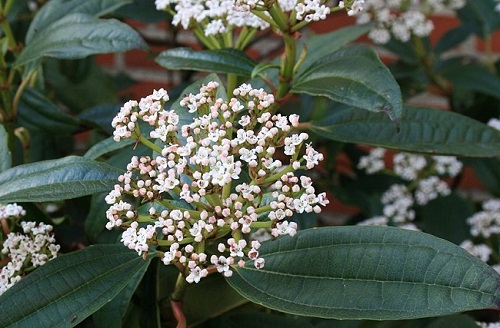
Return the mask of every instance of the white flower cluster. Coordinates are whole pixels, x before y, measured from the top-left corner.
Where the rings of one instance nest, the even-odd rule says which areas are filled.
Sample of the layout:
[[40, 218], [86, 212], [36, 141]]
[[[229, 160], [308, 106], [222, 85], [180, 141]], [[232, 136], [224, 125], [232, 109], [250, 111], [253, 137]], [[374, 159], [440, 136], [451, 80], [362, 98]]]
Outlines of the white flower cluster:
[[500, 328], [500, 322], [492, 322], [488, 323], [484, 322], [476, 322], [477, 326], [481, 328]]
[[[492, 118], [488, 121], [487, 125], [497, 130], [500, 130], [500, 119], [495, 118]], [[499, 3], [499, 7], [500, 9], [500, 5]]]
[[411, 35], [422, 37], [428, 36], [435, 27], [429, 18], [434, 12], [446, 9], [456, 10], [461, 8], [466, 5], [466, 0], [415, 0], [411, 1], [401, 0], [370, 0], [364, 6], [364, 10], [357, 15], [357, 23], [362, 24], [375, 21], [377, 25], [369, 32], [368, 37], [376, 43], [383, 44], [389, 42], [392, 36], [399, 41], [406, 42], [410, 40]]
[[[163, 108], [168, 96], [165, 90], [156, 91], [139, 102], [127, 102], [113, 121], [116, 140], [132, 136], [138, 137], [138, 121], [145, 121], [151, 128], [150, 137], [156, 145], [163, 145], [156, 157], [134, 156], [116, 185], [106, 198], [106, 202], [111, 205], [107, 213], [107, 227], [123, 226], [128, 228], [122, 235], [122, 243], [140, 255], [148, 251], [150, 246], [165, 246], [169, 249], [164, 253], [163, 262], [167, 265], [172, 263], [187, 268], [186, 281], [195, 283], [208, 274], [210, 264], [226, 276], [231, 276], [230, 265], [244, 265], [246, 258], [254, 261], [255, 268], [264, 267], [264, 259], [259, 257], [257, 241], [249, 241], [248, 234], [260, 228], [268, 228], [273, 236], [287, 235], [294, 236], [298, 225], [287, 220], [296, 212], [319, 212], [328, 202], [324, 193], [316, 194], [310, 177], [294, 175], [294, 171], [312, 169], [324, 156], [304, 141], [308, 139], [307, 133], [292, 133], [293, 128], [299, 125], [299, 115], [270, 114], [269, 109], [274, 104], [274, 96], [261, 89], [253, 89], [251, 85], [244, 84], [234, 90], [234, 97], [227, 101], [217, 97], [218, 82], [212, 82], [202, 86], [199, 93], [186, 95], [179, 103], [193, 116], [191, 124], [180, 125], [178, 113]], [[130, 196], [141, 199], [141, 203], [151, 203], [148, 215], [141, 215], [125, 200]], [[233, 236], [224, 243], [217, 244], [219, 253], [209, 257], [205, 250], [205, 243], [227, 235]], [[170, 194], [178, 195], [181, 200], [174, 204], [168, 199]]]
[[470, 240], [464, 240], [460, 245], [460, 247], [464, 248], [466, 250], [471, 254], [481, 259], [482, 261], [487, 262], [490, 258], [490, 256], [492, 252], [491, 248], [485, 244], [475, 244]]
[[[265, 20], [251, 12], [252, 8], [260, 11], [262, 15], [269, 16], [267, 9], [275, 1], [248, 0], [159, 0], [155, 0], [156, 10], [166, 10], [173, 9], [173, 19], [172, 23], [176, 26], [180, 24], [185, 29], [189, 29], [193, 24], [197, 24], [201, 25], [206, 36], [215, 35], [228, 32], [236, 27], [241, 27], [245, 26], [257, 29], [263, 29], [267, 28], [271, 25]], [[325, 0], [278, 0], [277, 3], [283, 12], [294, 12], [296, 20], [304, 20], [308, 22], [313, 21], [324, 20], [330, 12], [330, 7], [324, 4]], [[359, 11], [363, 8], [357, 3], [364, 0], [356, 0], [351, 10]]]
[[475, 214], [471, 217], [467, 219], [467, 223], [471, 226], [470, 232], [472, 236], [481, 236], [488, 239], [491, 235], [500, 233], [500, 199], [491, 199], [484, 202], [483, 201], [482, 208], [484, 210]]
[[[349, 16], [353, 16], [363, 11], [364, 7], [363, 8], [365, 1], [363, 0], [356, 0], [352, 1], [349, 2], [351, 2], [349, 6], [349, 4], [347, 4], [347, 12]], [[346, 8], [346, 1], [339, 1], [339, 2], [338, 6], [341, 8]]]
[[454, 177], [460, 173], [464, 165], [454, 157], [448, 156], [435, 156], [427, 157], [420, 155], [405, 153], [398, 153], [394, 155], [392, 159], [393, 165], [392, 170], [386, 166], [386, 151], [381, 148], [373, 148], [366, 156], [362, 156], [359, 161], [357, 167], [363, 170], [368, 174], [374, 174], [380, 172], [384, 172], [395, 175], [403, 180], [409, 181], [408, 186], [403, 184], [396, 184], [390, 187], [381, 197], [381, 202], [384, 206], [383, 211], [383, 216], [379, 216], [371, 218], [360, 223], [363, 225], [384, 225], [391, 224], [412, 229], [416, 228], [411, 222], [415, 217], [415, 212], [412, 207], [416, 204], [422, 206], [439, 197], [449, 195], [451, 191], [447, 183], [439, 178], [437, 175]]
[[[60, 246], [55, 243], [55, 239], [51, 233], [53, 227], [42, 223], [30, 222], [20, 222], [24, 233], [9, 233], [3, 243], [1, 253], [1, 259], [6, 255], [8, 260], [0, 269], [0, 295], [16, 283], [21, 280], [24, 275], [26, 270], [30, 270], [45, 264], [50, 260], [57, 257]], [[12, 219], [16, 219], [25, 214], [25, 211], [19, 206], [15, 204], [10, 204], [6, 206], [0, 206], [0, 220]]]

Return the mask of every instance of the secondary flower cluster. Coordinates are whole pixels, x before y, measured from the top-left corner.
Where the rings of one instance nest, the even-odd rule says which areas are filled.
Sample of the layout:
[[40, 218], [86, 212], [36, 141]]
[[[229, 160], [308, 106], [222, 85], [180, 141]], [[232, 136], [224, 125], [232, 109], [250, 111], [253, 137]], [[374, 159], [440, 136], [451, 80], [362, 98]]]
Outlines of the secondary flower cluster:
[[357, 23], [362, 24], [370, 22], [376, 22], [377, 26], [369, 32], [368, 37], [376, 43], [384, 44], [390, 41], [391, 36], [400, 41], [405, 42], [410, 40], [411, 35], [422, 37], [428, 36], [434, 28], [432, 21], [428, 18], [435, 12], [447, 9], [452, 10], [456, 10], [461, 8], [466, 5], [466, 0], [416, 0], [412, 1], [400, 0], [370, 0], [365, 5], [363, 11], [358, 14]]
[[[331, 11], [333, 5], [333, 1], [317, 0], [221, 0], [216, 1], [196, 0], [155, 0], [156, 10], [166, 10], [174, 16], [172, 22], [174, 26], [181, 25], [183, 29], [189, 29], [197, 24], [204, 27], [202, 29], [206, 36], [222, 34], [228, 32], [237, 27], [250, 27], [256, 29], [265, 29], [270, 27], [272, 21], [270, 11], [272, 6], [278, 6], [280, 11], [286, 13], [291, 13], [293, 20], [306, 22], [324, 20]], [[338, 6], [347, 10], [349, 15], [353, 15], [363, 9], [364, 0], [341, 1]]]
[[381, 202], [384, 206], [382, 215], [374, 217], [360, 223], [364, 225], [384, 225], [393, 224], [403, 228], [418, 229], [412, 222], [415, 218], [415, 210], [412, 208], [416, 205], [422, 206], [439, 197], [449, 195], [451, 191], [447, 183], [439, 178], [439, 176], [453, 177], [460, 173], [463, 165], [455, 157], [447, 156], [432, 156], [428, 157], [406, 153], [397, 153], [392, 157], [392, 169], [386, 168], [385, 150], [381, 148], [374, 148], [365, 156], [361, 157], [358, 163], [358, 168], [364, 170], [368, 174], [373, 174], [380, 172], [395, 176], [408, 183], [400, 183], [392, 185], [381, 197]]
[[[3, 242], [0, 256], [2, 267], [0, 267], [0, 295], [16, 283], [21, 280], [24, 275], [35, 268], [45, 264], [50, 260], [57, 257], [60, 246], [55, 243], [55, 237], [51, 234], [52, 226], [41, 223], [27, 222], [21, 222], [22, 233], [9, 232]], [[9, 204], [5, 206], [0, 205], [0, 220], [17, 220], [26, 214], [24, 209], [16, 204]]]
[[[492, 254], [498, 252], [489, 246], [481, 242], [492, 238], [500, 236], [500, 199], [490, 199], [482, 203], [482, 211], [476, 213], [471, 217], [467, 219], [467, 223], [471, 226], [470, 233], [474, 238], [474, 241], [468, 239], [462, 242], [461, 246], [472, 254], [478, 257], [485, 262], [489, 261]], [[500, 263], [493, 263], [492, 267], [500, 273]], [[488, 241], [488, 245], [496, 244], [496, 242], [492, 243]], [[499, 257], [493, 257], [496, 259]]]
[[[141, 100], [127, 102], [112, 122], [115, 140], [130, 137], [137, 138], [157, 152], [152, 156], [134, 156], [127, 167], [127, 172], [119, 177], [119, 182], [105, 199], [109, 205], [107, 229], [120, 226], [128, 228], [122, 235], [123, 244], [143, 255], [152, 246], [164, 246], [163, 264], [175, 264], [183, 271], [188, 282], [197, 282], [208, 273], [211, 268], [228, 276], [232, 275], [231, 264], [243, 266], [246, 259], [253, 260], [256, 268], [264, 267], [264, 259], [259, 256], [260, 243], [249, 238], [251, 232], [260, 228], [268, 228], [273, 236], [295, 235], [297, 224], [287, 221], [294, 213], [319, 212], [328, 202], [324, 193], [317, 194], [309, 177], [295, 175], [294, 171], [311, 169], [323, 159], [322, 155], [306, 143], [307, 133], [292, 133], [299, 123], [298, 115], [286, 116], [269, 112], [274, 102], [274, 96], [245, 83], [233, 91], [234, 98], [224, 100], [216, 95], [220, 86], [216, 81], [200, 87], [199, 93], [186, 95], [179, 103], [180, 111], [164, 109], [168, 97], [167, 92], [162, 89]], [[147, 210], [135, 209], [128, 200], [137, 197]], [[209, 257], [207, 242], [213, 243], [217, 240], [221, 241], [214, 246], [218, 250]], [[140, 132], [147, 126], [150, 130], [148, 141]], [[189, 123], [180, 125], [181, 118], [192, 117]]]

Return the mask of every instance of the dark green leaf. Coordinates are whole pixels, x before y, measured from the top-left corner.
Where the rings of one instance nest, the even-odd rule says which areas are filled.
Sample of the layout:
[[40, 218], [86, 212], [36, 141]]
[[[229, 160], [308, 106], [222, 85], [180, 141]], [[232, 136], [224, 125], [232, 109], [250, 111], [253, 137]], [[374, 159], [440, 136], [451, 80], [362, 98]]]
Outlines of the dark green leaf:
[[243, 297], [227, 284], [221, 274], [217, 274], [200, 281], [197, 285], [187, 289], [185, 297], [183, 301], [183, 309], [190, 325], [193, 325], [218, 316], [248, 302], [246, 298]]
[[462, 115], [451, 112], [433, 109], [416, 107], [405, 107], [405, 113], [400, 123], [400, 132], [388, 124], [389, 120], [383, 115], [375, 113], [370, 113], [360, 109], [345, 108], [335, 109], [333, 114], [320, 121], [311, 122], [311, 130], [321, 136], [338, 141], [365, 144], [395, 149], [403, 151], [474, 157], [492, 157], [500, 154], [500, 132], [484, 124]]
[[316, 96], [325, 96], [337, 102], [375, 112], [383, 111], [389, 115], [392, 120], [396, 122], [400, 119], [402, 112], [402, 100], [399, 86], [387, 68], [380, 60], [374, 50], [365, 46], [350, 46], [341, 49], [330, 55], [323, 57], [317, 61], [308, 69], [298, 76], [292, 88], [293, 93], [304, 93]]
[[8, 135], [3, 125], [0, 125], [0, 173], [10, 168], [11, 166], [11, 154], [8, 146], [8, 142], [9, 140]]
[[[95, 63], [95, 59], [87, 57], [83, 59], [69, 60], [61, 60], [50, 58], [44, 59], [44, 77], [51, 86], [55, 96], [61, 102], [74, 113], [80, 113], [85, 110], [89, 110], [89, 117], [82, 117], [82, 120], [91, 120], [99, 114], [95, 113], [99, 110], [102, 118], [95, 123], [101, 123], [109, 129], [111, 129], [111, 120], [104, 122], [107, 118], [112, 117], [118, 112], [119, 108], [113, 108], [111, 104], [120, 101], [118, 94], [117, 86], [112, 78], [107, 74]], [[69, 72], [73, 72], [76, 70], [85, 73], [75, 79]], [[107, 110], [111, 111], [116, 110], [113, 114], [105, 111]], [[99, 104], [103, 107], [96, 108]]]
[[[461, 197], [455, 193], [453, 193], [445, 197], [440, 197], [432, 201], [423, 207], [419, 213], [423, 219], [423, 230], [436, 236], [450, 241], [456, 244], [459, 244], [470, 237], [469, 231], [470, 227], [466, 222], [467, 218], [471, 217], [475, 212], [473, 204]], [[453, 226], [453, 230], [449, 228]]]
[[97, 193], [92, 195], [90, 207], [84, 224], [85, 233], [90, 242], [95, 243], [98, 239], [99, 235], [105, 230], [105, 226], [108, 221], [106, 217], [106, 212], [109, 208], [111, 206], [104, 201], [106, 196], [109, 191], [105, 192]]
[[458, 27], [447, 32], [444, 36], [440, 38], [438, 42], [434, 48], [434, 51], [439, 54], [449, 50], [457, 46], [468, 38], [473, 31], [469, 25], [462, 25]]
[[457, 14], [464, 24], [473, 27], [475, 33], [484, 39], [490, 36], [496, 28], [500, 27], [500, 22], [497, 11], [495, 11], [495, 2], [490, 0], [476, 0], [474, 1], [467, 1], [464, 7], [457, 11]]
[[450, 81], [455, 88], [471, 90], [492, 96], [500, 100], [500, 95], [498, 91], [500, 88], [500, 78], [498, 75], [494, 74], [485, 66], [477, 64], [465, 64], [459, 61], [451, 61], [451, 63], [444, 68], [439, 74]]
[[[215, 319], [210, 321], [203, 326], [206, 328], [247, 328], [264, 327], [262, 328], [275, 327], [300, 328], [314, 328], [315, 326], [308, 322], [307, 319], [294, 316], [285, 316], [281, 314], [266, 313], [260, 312], [251, 312], [247, 311], [246, 313], [242, 313], [220, 316]], [[330, 326], [337, 328], [336, 324], [335, 326]]]
[[63, 134], [69, 135], [77, 131], [79, 123], [80, 123], [78, 119], [62, 111], [52, 102], [41, 93], [36, 90], [31, 88], [24, 89], [21, 99], [18, 115], [19, 124], [27, 128], [32, 131], [37, 130], [43, 131], [49, 133], [53, 133], [59, 136]]
[[33, 327], [70, 327], [76, 325], [112, 299], [135, 278], [146, 270], [152, 256], [145, 260], [134, 252], [121, 245], [98, 245], [60, 256], [34, 271], [0, 296], [0, 326]]
[[73, 156], [60, 159], [44, 161], [14, 167], [5, 171], [0, 174], [0, 202], [35, 202], [68, 199], [110, 190], [113, 188], [121, 171], [104, 163], [93, 161], [85, 158]]
[[34, 36], [44, 30], [48, 26], [54, 22], [72, 13], [80, 13], [87, 14], [94, 17], [100, 17], [124, 5], [132, 2], [132, 0], [88, 0], [84, 1], [78, 0], [51, 0], [40, 9], [31, 23], [25, 39], [26, 44], [30, 43]]
[[338, 50], [350, 42], [357, 40], [360, 37], [368, 32], [374, 26], [371, 24], [366, 24], [364, 25], [354, 25], [335, 30], [331, 32], [317, 35], [312, 35], [306, 44], [307, 46], [307, 56], [300, 68], [299, 73], [308, 68], [321, 58]]
[[111, 137], [108, 138], [103, 140], [95, 145], [86, 152], [84, 156], [86, 158], [94, 160], [106, 154], [133, 144], [138, 141], [135, 139], [123, 139], [117, 142]]
[[26, 46], [20, 54], [15, 63], [16, 66], [21, 66], [44, 57], [52, 57], [64, 59], [69, 59], [82, 58], [92, 54], [117, 52], [121, 52], [136, 48], [144, 48], [148, 47], [137, 32], [129, 26], [114, 19], [101, 20], [87, 14], [75, 13], [66, 16], [52, 23], [35, 36]]
[[113, 14], [121, 19], [129, 19], [138, 20], [144, 22], [148, 24], [156, 23], [164, 21], [170, 16], [164, 11], [157, 10], [154, 1], [134, 0], [131, 3], [122, 7]]
[[197, 51], [187, 48], [174, 48], [176, 49], [167, 50], [161, 53], [156, 57], [155, 61], [160, 65], [167, 69], [176, 70], [182, 69], [227, 74], [234, 74], [247, 77], [250, 77], [255, 66], [255, 62], [251, 59], [243, 52], [235, 49], [227, 49], [211, 50]]
[[81, 113], [78, 117], [82, 120], [90, 122], [101, 127], [105, 131], [111, 134], [113, 133], [114, 129], [111, 125], [113, 119], [119, 111], [122, 105], [116, 104], [101, 104], [88, 109]]
[[467, 315], [463, 314], [456, 314], [458, 315], [453, 315], [439, 318], [430, 324], [425, 327], [428, 328], [440, 328], [444, 327], [449, 328], [478, 328], [478, 325], [475, 320], [471, 317]]
[[251, 260], [242, 268], [235, 268], [233, 276], [227, 279], [231, 286], [252, 301], [275, 310], [299, 315], [343, 319], [393, 320], [435, 316], [482, 308], [498, 308], [500, 304], [500, 277], [495, 270], [457, 245], [425, 233], [390, 227], [370, 227], [348, 226], [311, 229], [298, 232], [296, 236], [265, 242], [259, 250], [266, 262], [263, 269], [256, 270]]
[[265, 63], [260, 63], [255, 66], [251, 74], [251, 79], [253, 79], [259, 76], [265, 76], [265, 74], [263, 72], [270, 69], [278, 69], [278, 71], [280, 67], [278, 64], [263, 62]]
[[94, 313], [93, 318], [94, 328], [111, 328], [115, 327], [118, 328], [122, 327], [122, 322], [127, 310], [130, 301], [141, 280], [144, 276], [147, 266], [143, 269], [136, 272], [125, 287], [108, 303], [101, 307], [98, 311]]

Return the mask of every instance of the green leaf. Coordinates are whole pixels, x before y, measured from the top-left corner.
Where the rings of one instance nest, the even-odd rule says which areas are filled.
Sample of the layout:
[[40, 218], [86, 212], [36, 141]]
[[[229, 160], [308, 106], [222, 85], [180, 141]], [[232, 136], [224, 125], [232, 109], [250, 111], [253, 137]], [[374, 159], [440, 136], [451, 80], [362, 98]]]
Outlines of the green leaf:
[[94, 313], [93, 318], [94, 327], [99, 328], [110, 328], [114, 327], [118, 328], [122, 327], [122, 322], [128, 308], [129, 303], [134, 293], [145, 274], [147, 267], [136, 272], [125, 287], [108, 303], [101, 307], [98, 311]]
[[263, 62], [256, 65], [252, 71], [251, 75], [251, 79], [253, 79], [259, 76], [264, 76], [266, 75], [262, 73], [265, 71], [271, 69], [278, 69], [279, 71], [280, 65], [272, 63]]
[[332, 53], [338, 50], [350, 42], [357, 40], [360, 37], [368, 32], [373, 28], [373, 24], [365, 24], [363, 25], [354, 25], [335, 30], [331, 32], [317, 35], [312, 35], [306, 44], [307, 46], [307, 56], [303, 63], [300, 67], [299, 72], [301, 72], [311, 66], [322, 57]]
[[459, 244], [470, 237], [470, 227], [466, 222], [467, 218], [471, 217], [475, 212], [473, 204], [454, 192], [445, 197], [440, 197], [430, 202], [422, 208], [418, 215], [423, 218], [423, 230], [426, 232], [454, 243]]
[[80, 123], [78, 119], [62, 111], [51, 101], [44, 95], [35, 89], [30, 88], [26, 88], [23, 92], [20, 103], [18, 115], [19, 124], [31, 130], [38, 130], [59, 135], [64, 134], [68, 135], [77, 131]]
[[446, 241], [425, 233], [390, 227], [373, 227], [347, 226], [310, 229], [298, 232], [294, 237], [286, 237], [263, 243], [259, 251], [266, 262], [264, 268], [256, 270], [251, 260], [242, 268], [235, 268], [233, 276], [226, 280], [240, 293], [254, 302], [279, 311], [300, 315], [341, 319], [357, 319], [390, 320], [437, 316], [470, 310], [486, 308], [498, 308], [500, 304], [500, 277], [496, 271], [458, 246]]
[[478, 328], [477, 322], [471, 317], [467, 315], [463, 314], [456, 314], [458, 315], [453, 315], [439, 318], [434, 321], [430, 324], [425, 327], [428, 328], [440, 328], [444, 327], [449, 328]]
[[[204, 328], [250, 328], [261, 327], [265, 328], [270, 327], [303, 328], [313, 328], [317, 327], [304, 318], [293, 316], [285, 316], [278, 314], [259, 312], [252, 312], [248, 311], [245, 313], [239, 313], [220, 316], [204, 324]], [[339, 328], [336, 324], [329, 327]]]
[[234, 74], [246, 77], [250, 77], [255, 66], [255, 62], [247, 56], [244, 52], [234, 49], [227, 49], [211, 50], [197, 51], [187, 48], [177, 48], [164, 51], [157, 56], [155, 60], [158, 64], [165, 68], [173, 70], [177, 70], [181, 69], [219, 73], [226, 74]]
[[115, 129], [110, 125], [113, 119], [119, 111], [122, 105], [118, 104], [101, 104], [87, 109], [78, 116], [81, 120], [89, 122], [94, 125], [98, 126], [111, 135]]
[[67, 59], [83, 58], [89, 55], [101, 53], [121, 52], [136, 48], [147, 48], [145, 43], [137, 32], [129, 26], [114, 19], [108, 19], [104, 20], [95, 18], [89, 15], [80, 13], [75, 13], [66, 16], [52, 23], [34, 37], [28, 45], [24, 48], [15, 62], [15, 66], [21, 66], [37, 60], [43, 57], [51, 57]]
[[248, 303], [247, 299], [243, 297], [227, 284], [221, 274], [216, 274], [200, 281], [200, 283], [186, 290], [186, 294], [183, 300], [183, 309], [190, 325], [195, 325], [210, 319], [221, 315], [243, 304]]
[[34, 271], [0, 296], [0, 326], [33, 327], [70, 327], [76, 325], [112, 299], [135, 278], [146, 270], [153, 255], [150, 255], [146, 261], [135, 252], [121, 245], [103, 245], [91, 246], [82, 250], [62, 255]]
[[122, 173], [120, 170], [106, 164], [75, 156], [71, 156], [60, 159], [43, 161], [14, 167], [5, 171], [0, 174], [0, 202], [36, 202], [69, 199], [105, 191], [111, 190], [117, 181], [117, 177]]
[[84, 1], [78, 0], [51, 0], [39, 10], [31, 23], [25, 39], [26, 44], [30, 43], [34, 36], [44, 30], [48, 26], [54, 22], [70, 14], [77, 13], [87, 14], [97, 18], [109, 13], [124, 5], [132, 2], [132, 0], [88, 0]]
[[465, 6], [457, 11], [457, 15], [464, 24], [473, 27], [475, 33], [484, 39], [490, 36], [496, 28], [500, 27], [500, 22], [498, 18], [498, 14], [495, 8], [495, 2], [490, 0], [477, 0], [473, 1], [467, 1]]
[[387, 68], [380, 60], [374, 50], [369, 47], [356, 45], [343, 48], [330, 55], [321, 58], [297, 77], [291, 91], [295, 93], [304, 93], [316, 96], [325, 96], [337, 102], [371, 111], [378, 112], [382, 111], [387, 113], [393, 121], [398, 122], [402, 113], [402, 103], [401, 92], [397, 83]]
[[125, 147], [133, 144], [138, 141], [135, 139], [123, 139], [118, 142], [115, 141], [112, 136], [108, 138], [103, 140], [92, 147], [85, 153], [84, 157], [90, 159], [94, 160], [104, 155], [113, 151], [121, 149]]
[[3, 125], [0, 124], [0, 173], [10, 168], [11, 166], [11, 153], [8, 146], [8, 142], [9, 138], [7, 133]]
[[450, 81], [455, 88], [458, 88], [470, 90], [489, 95], [498, 99], [500, 99], [500, 95], [498, 91], [500, 90], [500, 78], [498, 75], [494, 74], [485, 66], [477, 64], [463, 64], [460, 59], [457, 60], [451, 60], [439, 74]]
[[500, 132], [484, 124], [462, 115], [447, 111], [425, 108], [408, 106], [400, 123], [400, 129], [399, 133], [392, 127], [387, 125], [388, 119], [383, 115], [375, 113], [370, 113], [360, 109], [346, 108], [335, 109], [334, 113], [320, 121], [311, 122], [311, 130], [319, 135], [329, 139], [345, 142], [366, 144], [403, 151], [472, 157], [491, 157], [500, 155]]
[[460, 43], [464, 42], [470, 35], [473, 32], [470, 25], [462, 25], [445, 33], [444, 37], [441, 37], [434, 48], [434, 53], [440, 54], [453, 48], [453, 47], [457, 47]]

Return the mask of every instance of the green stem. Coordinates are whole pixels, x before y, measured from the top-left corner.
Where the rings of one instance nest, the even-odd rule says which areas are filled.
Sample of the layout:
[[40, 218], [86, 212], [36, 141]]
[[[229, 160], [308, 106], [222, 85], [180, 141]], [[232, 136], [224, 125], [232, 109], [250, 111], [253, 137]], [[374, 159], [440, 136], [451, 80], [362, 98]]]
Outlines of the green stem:
[[276, 98], [278, 101], [289, 93], [290, 89], [290, 85], [293, 79], [294, 71], [296, 56], [296, 42], [294, 38], [290, 35], [284, 34], [283, 39], [285, 43], [285, 51], [283, 55], [283, 59], [281, 63], [280, 71], [279, 84], [276, 96]]
[[174, 290], [171, 295], [171, 299], [175, 301], [180, 301], [183, 299], [188, 284], [182, 272], [179, 272], [174, 289]]
[[228, 99], [231, 99], [233, 96], [233, 92], [237, 86], [237, 75], [235, 74], [227, 74], [227, 93]]
[[491, 73], [496, 73], [496, 69], [494, 60], [493, 56], [492, 39], [491, 34], [486, 37], [484, 41], [485, 43], [486, 64]]
[[156, 152], [161, 154], [162, 150], [163, 149], [159, 146], [155, 144], [142, 135], [138, 130], [137, 126], [136, 125], [136, 130], [139, 141], [146, 146]]
[[449, 91], [446, 85], [445, 81], [435, 74], [432, 68], [433, 64], [432, 58], [428, 54], [422, 41], [422, 39], [414, 35], [413, 35], [411, 39], [413, 45], [417, 55], [423, 68], [424, 73], [429, 80], [442, 92], [446, 95], [449, 95]]
[[266, 221], [262, 222], [258, 221], [259, 222], [254, 222], [249, 225], [253, 228], [259, 229], [260, 228], [271, 228], [273, 223], [272, 221]]
[[192, 30], [195, 35], [200, 41], [201, 43], [211, 50], [217, 49], [221, 48], [217, 41], [213, 36], [209, 37], [205, 36], [204, 31], [199, 27], [201, 26], [197, 26]]
[[245, 49], [246, 47], [249, 43], [255, 36], [257, 34], [257, 30], [253, 28], [249, 29], [248, 27], [244, 27], [241, 32], [236, 42], [235, 48], [241, 50]]

